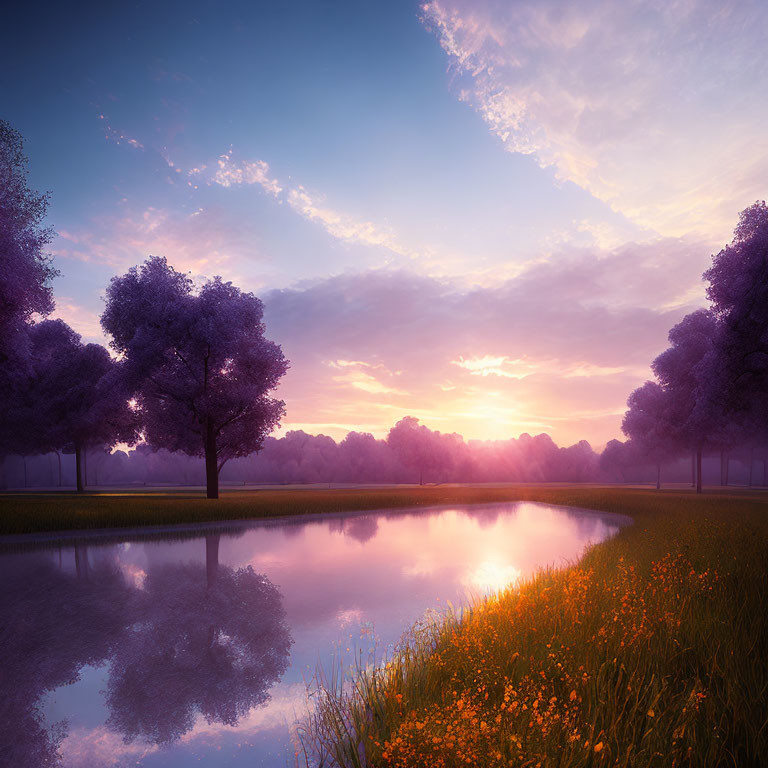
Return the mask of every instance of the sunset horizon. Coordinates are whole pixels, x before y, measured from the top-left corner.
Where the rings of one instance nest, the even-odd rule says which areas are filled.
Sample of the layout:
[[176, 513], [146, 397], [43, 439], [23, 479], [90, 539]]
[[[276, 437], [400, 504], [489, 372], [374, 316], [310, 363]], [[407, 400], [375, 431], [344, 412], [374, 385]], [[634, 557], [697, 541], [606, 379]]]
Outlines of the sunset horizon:
[[[340, 438], [356, 429], [382, 437], [397, 420], [410, 414], [434, 430], [493, 440], [546, 432], [561, 446], [585, 439], [598, 449], [620, 435], [627, 394], [652, 376], [647, 363], [666, 346], [666, 331], [687, 313], [707, 304], [701, 277], [712, 255], [730, 241], [738, 212], [766, 195], [758, 174], [764, 106], [742, 99], [766, 75], [749, 62], [749, 45], [760, 37], [749, 6], [723, 5], [715, 16], [682, 5], [601, 12], [598, 1], [556, 13], [556, 4], [517, 3], [506, 12], [492, 4], [454, 2], [344, 7], [326, 15], [307, 5], [294, 25], [287, 10], [235, 7], [220, 17], [191, 6], [177, 18], [172, 5], [159, 9], [152, 31], [141, 32], [129, 10], [118, 12], [96, 36], [98, 22], [54, 11], [39, 23], [47, 45], [41, 63], [65, 46], [80, 50], [43, 78], [36, 68], [22, 68], [4, 103], [25, 138], [33, 187], [52, 191], [47, 220], [57, 233], [51, 245], [57, 267], [55, 316], [66, 320], [87, 342], [108, 342], [98, 322], [109, 279], [153, 255], [201, 282], [218, 274], [264, 300], [266, 327], [292, 363], [280, 391], [289, 406], [282, 427]], [[710, 109], [718, 101], [720, 118], [739, 108], [738, 143], [725, 145]], [[734, 66], [733, 41], [739, 34], [739, 84], [711, 78], [712, 71]], [[97, 70], [90, 65], [108, 40], [111, 54]], [[706, 165], [729, 168], [715, 187]], [[679, 150], [691, 141], [701, 165]], [[171, 27], [184, 30], [178, 39], [165, 34]], [[613, 65], [607, 69], [594, 66], [603, 56]], [[610, 41], [623, 39], [621, 56]]]

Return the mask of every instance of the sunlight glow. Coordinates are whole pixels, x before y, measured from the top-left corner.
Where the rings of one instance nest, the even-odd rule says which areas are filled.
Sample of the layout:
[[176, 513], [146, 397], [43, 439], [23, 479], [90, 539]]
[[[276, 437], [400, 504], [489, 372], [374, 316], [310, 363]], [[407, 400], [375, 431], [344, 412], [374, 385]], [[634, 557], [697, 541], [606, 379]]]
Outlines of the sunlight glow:
[[509, 564], [502, 564], [496, 559], [489, 559], [482, 562], [466, 576], [464, 583], [471, 592], [478, 592], [482, 595], [489, 595], [514, 585], [518, 583], [522, 576], [521, 570]]

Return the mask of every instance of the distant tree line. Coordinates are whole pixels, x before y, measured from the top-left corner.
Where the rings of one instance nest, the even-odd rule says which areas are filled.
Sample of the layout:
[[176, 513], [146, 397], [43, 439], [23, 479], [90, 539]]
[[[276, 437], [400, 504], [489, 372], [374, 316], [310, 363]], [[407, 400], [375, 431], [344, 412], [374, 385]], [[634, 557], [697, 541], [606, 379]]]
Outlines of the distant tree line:
[[[540, 482], [585, 482], [600, 479], [599, 456], [584, 440], [570, 447], [558, 447], [547, 434], [497, 441], [466, 441], [459, 435], [432, 431], [412, 417], [405, 417], [392, 428], [384, 440], [367, 433], [351, 432], [339, 442], [325, 435], [311, 435], [299, 430], [289, 431], [282, 437], [266, 437], [260, 451], [230, 461], [221, 473], [222, 482], [236, 484], [349, 483]], [[205, 481], [205, 462], [180, 452], [153, 449], [143, 443], [128, 451], [91, 450], [87, 455], [87, 480], [93, 485], [122, 485], [134, 483], [153, 485], [203, 485]], [[61, 481], [70, 485], [74, 473], [71, 457], [66, 457], [62, 480], [59, 474], [61, 468], [55, 454], [30, 459], [14, 458], [6, 462], [6, 483], [18, 486], [56, 486]]]
[[[230, 460], [221, 471], [221, 482], [230, 485], [257, 484], [340, 484], [486, 482], [590, 482], [647, 483], [656, 481], [656, 467], [630, 442], [611, 441], [600, 455], [585, 441], [559, 448], [547, 434], [494, 441], [464, 440], [460, 435], [435, 432], [408, 416], [393, 427], [384, 440], [367, 433], [351, 432], [339, 442], [326, 435], [312, 435], [300, 430], [289, 431], [282, 437], [267, 436], [260, 451]], [[106, 451], [97, 446], [83, 453], [83, 482], [93, 486], [143, 486], [205, 486], [205, 463], [203, 458], [151, 447], [144, 442], [131, 449]], [[73, 486], [76, 466], [72, 455], [9, 456], [0, 471], [6, 485], [12, 487], [42, 487]], [[738, 484], [765, 484], [768, 451], [741, 449], [730, 452], [730, 482]], [[691, 457], [683, 455], [665, 460], [664, 474], [666, 482], [691, 483]], [[719, 454], [711, 454], [704, 461], [704, 475], [711, 484], [719, 482]], [[754, 467], [751, 479], [747, 468], [751, 457]]]

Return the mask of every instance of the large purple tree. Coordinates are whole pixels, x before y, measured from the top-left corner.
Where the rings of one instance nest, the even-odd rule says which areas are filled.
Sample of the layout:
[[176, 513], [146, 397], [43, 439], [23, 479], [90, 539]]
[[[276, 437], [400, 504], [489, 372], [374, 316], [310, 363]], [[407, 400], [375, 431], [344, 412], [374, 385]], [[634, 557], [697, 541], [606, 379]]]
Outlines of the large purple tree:
[[719, 321], [720, 329], [717, 339], [718, 366], [716, 371], [723, 403], [728, 409], [733, 420], [752, 425], [762, 439], [766, 431], [765, 419], [768, 414], [768, 207], [765, 202], [758, 202], [741, 212], [732, 243], [713, 257], [712, 267], [703, 275], [710, 282], [706, 293], [712, 304], [712, 311]]
[[284, 403], [269, 396], [289, 366], [278, 345], [264, 338], [263, 307], [259, 299], [216, 277], [195, 293], [191, 279], [169, 266], [164, 258], [150, 257], [144, 264], [111, 281], [102, 320], [103, 328], [113, 336], [112, 347], [121, 355], [143, 422], [146, 441], [153, 447], [205, 457], [207, 498], [218, 498], [218, 474], [230, 458], [248, 455], [260, 448], [266, 436], [275, 428], [284, 412]]
[[27, 455], [61, 450], [74, 452], [76, 459], [76, 483], [78, 492], [84, 490], [82, 457], [89, 448], [111, 449], [117, 442], [134, 443], [138, 437], [138, 417], [129, 404], [120, 364], [113, 360], [105, 348], [96, 344], [83, 345], [79, 336], [63, 320], [47, 320], [29, 327], [29, 363], [23, 386], [13, 399], [4, 426], [8, 433], [6, 440], [16, 452]]
[[22, 136], [4, 120], [0, 120], [0, 384], [8, 376], [23, 351], [24, 329], [35, 313], [46, 315], [54, 308], [50, 281], [56, 273], [45, 250], [53, 235], [52, 229], [43, 227], [49, 196], [32, 191], [27, 184], [27, 160], [23, 152]]

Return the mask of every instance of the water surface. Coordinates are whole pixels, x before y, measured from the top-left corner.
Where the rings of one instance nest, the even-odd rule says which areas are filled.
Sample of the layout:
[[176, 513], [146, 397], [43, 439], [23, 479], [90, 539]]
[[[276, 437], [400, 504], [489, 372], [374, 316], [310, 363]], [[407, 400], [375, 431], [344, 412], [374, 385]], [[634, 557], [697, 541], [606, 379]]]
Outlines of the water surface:
[[518, 503], [271, 520], [222, 529], [210, 526], [143, 539], [136, 531], [109, 539], [68, 539], [41, 548], [0, 555], [0, 764], [16, 768], [130, 766], [177, 768], [184, 766], [284, 766], [294, 764], [291, 724], [306, 710], [306, 684], [319, 664], [351, 664], [356, 655], [385, 654], [415, 620], [450, 603], [459, 606], [547, 566], [576, 561], [586, 546], [614, 534], [627, 518], [547, 505]]

